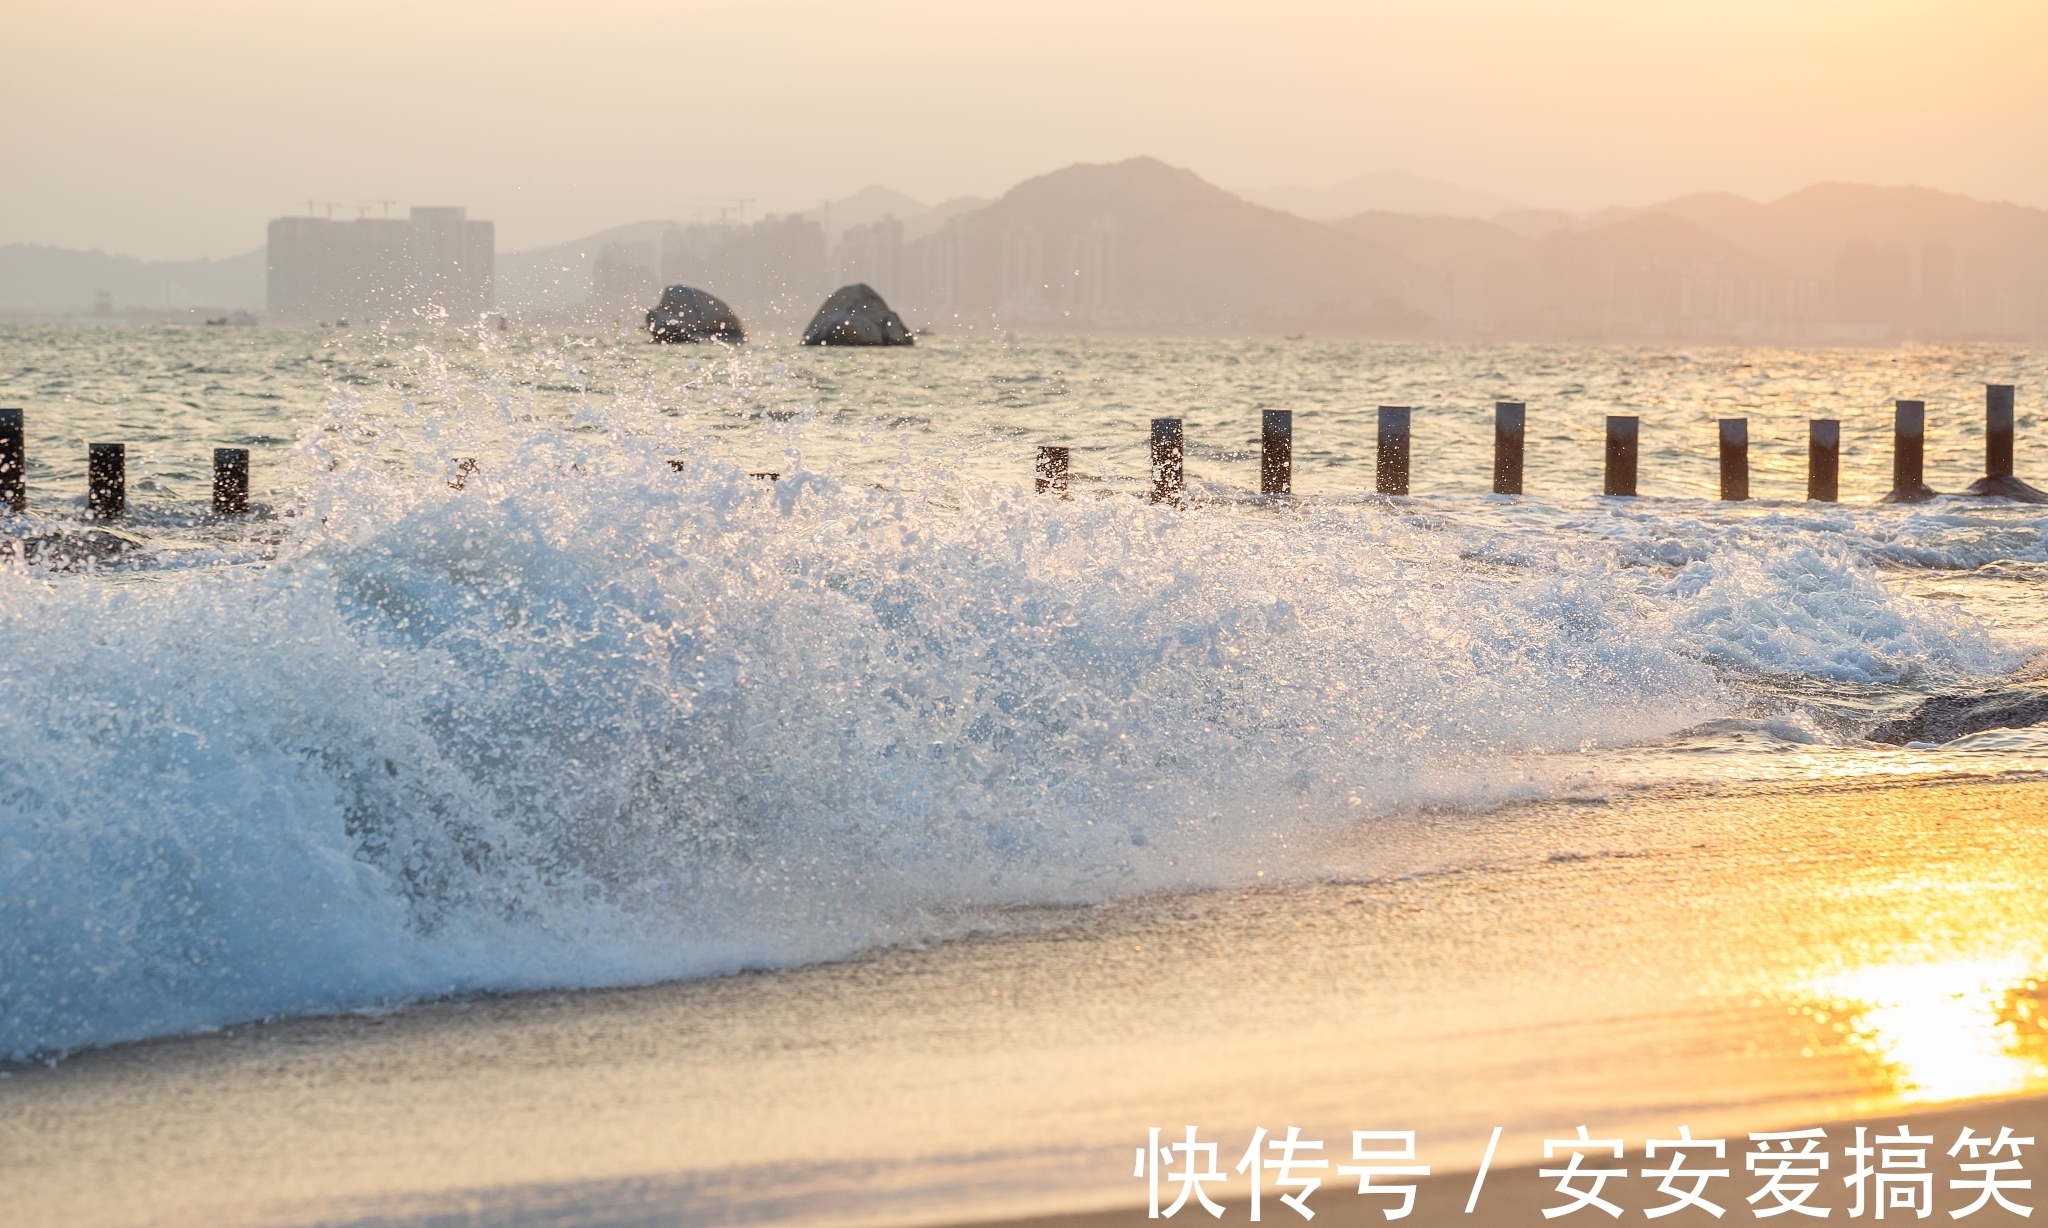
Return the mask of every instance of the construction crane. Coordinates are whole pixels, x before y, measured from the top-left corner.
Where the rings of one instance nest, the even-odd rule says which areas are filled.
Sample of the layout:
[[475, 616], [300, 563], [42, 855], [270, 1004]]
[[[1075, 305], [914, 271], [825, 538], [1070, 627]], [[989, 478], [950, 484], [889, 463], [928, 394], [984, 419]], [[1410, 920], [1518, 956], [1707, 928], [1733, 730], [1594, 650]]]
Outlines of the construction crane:
[[735, 212], [739, 214], [739, 220], [743, 225], [747, 206], [755, 202], [757, 198], [740, 197], [736, 198], [686, 198], [676, 206], [677, 216], [689, 219], [692, 223], [701, 223], [707, 213], [716, 208], [719, 224], [725, 224], [730, 220], [729, 215]]

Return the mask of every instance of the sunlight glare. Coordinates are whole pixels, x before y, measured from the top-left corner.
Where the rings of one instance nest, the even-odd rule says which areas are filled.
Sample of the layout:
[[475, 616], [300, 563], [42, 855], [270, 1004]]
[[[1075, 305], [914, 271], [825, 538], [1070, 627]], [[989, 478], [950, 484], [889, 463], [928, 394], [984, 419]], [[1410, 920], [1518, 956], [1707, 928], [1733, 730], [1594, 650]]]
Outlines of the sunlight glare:
[[2041, 981], [2031, 974], [2037, 962], [2025, 955], [2000, 958], [1870, 966], [1823, 981], [1818, 987], [1846, 1019], [1848, 1040], [1884, 1063], [1892, 1073], [1897, 1092], [1912, 1099], [1944, 1101], [2017, 1092], [2048, 1076], [2043, 1060], [2040, 1009]]

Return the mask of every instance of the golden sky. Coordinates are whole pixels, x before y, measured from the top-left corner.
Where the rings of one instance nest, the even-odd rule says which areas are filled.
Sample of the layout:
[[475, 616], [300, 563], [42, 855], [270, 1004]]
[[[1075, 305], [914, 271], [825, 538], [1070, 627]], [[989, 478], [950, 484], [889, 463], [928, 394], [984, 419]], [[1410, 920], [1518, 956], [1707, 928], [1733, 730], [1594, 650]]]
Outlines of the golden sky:
[[7, 189], [0, 193], [0, 240], [104, 248], [155, 258], [231, 255], [261, 245], [265, 219], [320, 201], [463, 205], [498, 222], [501, 252], [567, 239], [631, 219], [682, 216], [717, 198], [753, 197], [752, 213], [804, 208], [878, 182], [925, 200], [999, 193], [1020, 179], [1072, 163], [1151, 154], [1234, 189], [1327, 184], [1395, 167], [1535, 205], [1582, 209], [1723, 188], [1763, 200], [1821, 180], [1912, 183], [2048, 208], [2048, 0], [1466, 0], [1262, 3], [891, 0], [887, 3], [463, 0], [52, 4], [7, 0], [0, 78]]

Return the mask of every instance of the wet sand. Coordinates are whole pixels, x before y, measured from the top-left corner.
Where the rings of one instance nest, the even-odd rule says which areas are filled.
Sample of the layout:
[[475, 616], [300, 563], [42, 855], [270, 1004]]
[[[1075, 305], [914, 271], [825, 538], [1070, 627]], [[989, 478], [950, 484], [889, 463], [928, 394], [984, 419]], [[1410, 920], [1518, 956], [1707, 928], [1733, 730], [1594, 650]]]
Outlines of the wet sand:
[[[1143, 1218], [1144, 1182], [1131, 1178], [1133, 1151], [1153, 1125], [1173, 1137], [1195, 1123], [1233, 1165], [1255, 1126], [1328, 1140], [1336, 1163], [1352, 1129], [1416, 1130], [1433, 1176], [1414, 1223], [1456, 1204], [1458, 1222], [1513, 1223], [1514, 1170], [1579, 1124], [1627, 1139], [1634, 1170], [1642, 1141], [1688, 1125], [1699, 1138], [1873, 1117], [1934, 1120], [1933, 1104], [2048, 1092], [2036, 977], [2048, 962], [2048, 781], [1869, 780], [1705, 791], [1672, 790], [1377, 822], [1327, 851], [1314, 881], [978, 919], [986, 935], [829, 966], [634, 989], [427, 1004], [382, 1016], [299, 1020], [113, 1048], [0, 1078], [0, 1225], [964, 1223], [1110, 1211], [1116, 1223]], [[1500, 1209], [1463, 1216], [1465, 1188], [1494, 1125]], [[1332, 1179], [1315, 1203], [1339, 1224], [1372, 1206]], [[2041, 1115], [2030, 1098], [1982, 1115], [1979, 1134]], [[1241, 1203], [1242, 1177], [1219, 1196]]]
[[[1588, 1152], [1582, 1168], [1626, 1168], [1629, 1176], [1610, 1178], [1597, 1189], [1587, 1177], [1575, 1177], [1570, 1185], [1621, 1210], [1619, 1218], [1558, 1191], [1558, 1176], [1540, 1177], [1538, 1169], [1566, 1166], [1570, 1153], [1561, 1150], [1554, 1161], [1502, 1169], [1443, 1172], [1415, 1178], [1374, 1178], [1375, 1185], [1406, 1179], [1417, 1187], [1405, 1228], [1486, 1228], [1493, 1225], [1534, 1227], [1551, 1222], [1542, 1212], [1564, 1207], [1565, 1224], [1631, 1221], [1681, 1200], [1659, 1190], [1662, 1177], [1643, 1177], [1644, 1167], [1667, 1169], [1673, 1161], [1665, 1150], [1646, 1158], [1640, 1138], [1630, 1137], [1621, 1160], [1602, 1150]], [[2007, 1127], [2015, 1137], [2048, 1139], [2048, 1097], [1992, 1099], [1939, 1108], [1904, 1106], [1892, 1116], [1856, 1121], [1811, 1122], [1827, 1135], [1816, 1147], [1830, 1152], [1830, 1164], [1802, 1205], [1829, 1210], [1828, 1220], [1846, 1219], [1856, 1202], [1841, 1178], [1857, 1170], [1841, 1150], [1856, 1145], [1858, 1125], [1866, 1130], [1866, 1146], [1881, 1136], [1911, 1135], [1936, 1141], [1911, 1145], [1931, 1176], [1933, 1218], [1944, 1224], [1979, 1198], [1977, 1189], [1952, 1189], [1950, 1180], [1982, 1181], [1982, 1174], [1959, 1169], [1970, 1157], [1945, 1155], [1965, 1128], [1994, 1142]], [[1653, 1221], [1676, 1226], [1756, 1220], [1755, 1212], [1779, 1206], [1774, 1195], [1748, 1201], [1765, 1181], [1746, 1172], [1745, 1158], [1758, 1144], [1737, 1133], [1722, 1139], [1723, 1157], [1702, 1146], [1688, 1151], [1682, 1169], [1724, 1169], [1727, 1173], [1699, 1183], [1696, 1195], [1709, 1206], [1682, 1205]], [[1359, 1195], [1354, 1177], [1329, 1180], [1306, 1200], [1317, 1224], [1330, 1228], [1362, 1228], [1389, 1223], [1385, 1211], [1402, 1206], [1399, 1195]], [[1148, 1204], [1105, 1211], [1008, 1221], [988, 1228], [1128, 1228], [1148, 1221]], [[2019, 1224], [2033, 1219], [1991, 1201], [1966, 1216], [1969, 1223]], [[1308, 1223], [1277, 1200], [1270, 1186], [1263, 1196], [1261, 1222]], [[2012, 1205], [2037, 1210], [2043, 1200], [2030, 1190], [2000, 1190]], [[1249, 1205], [1242, 1197], [1225, 1205], [1225, 1221], [1247, 1222]], [[2002, 1174], [1999, 1180], [2028, 1180], [2036, 1148], [2022, 1147], [2023, 1171]], [[1212, 1222], [1192, 1201], [1171, 1219]], [[1868, 1179], [1862, 1219], [1875, 1219], [1875, 1181]], [[1893, 1207], [1886, 1219], [1915, 1220], [1914, 1210]], [[1687, 1195], [1695, 1192], [1695, 1180], [1681, 1177], [1673, 1185]], [[1770, 1217], [1802, 1222], [1792, 1211]], [[1979, 1162], [1992, 1162], [1987, 1150], [1979, 1148]], [[1695, 1130], [1693, 1139], [1711, 1143], [1710, 1137]], [[1876, 1169], [1884, 1162], [1881, 1155], [1866, 1162]], [[1573, 1140], [1574, 1129], [1558, 1131]], [[2048, 1196], [2048, 1182], [2036, 1185]]]

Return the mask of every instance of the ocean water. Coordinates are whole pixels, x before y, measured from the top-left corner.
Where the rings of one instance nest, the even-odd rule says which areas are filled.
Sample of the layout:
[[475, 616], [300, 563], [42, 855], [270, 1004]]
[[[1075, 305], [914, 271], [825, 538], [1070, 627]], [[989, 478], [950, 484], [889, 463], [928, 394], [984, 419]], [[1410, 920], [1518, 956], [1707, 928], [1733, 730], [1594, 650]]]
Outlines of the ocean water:
[[[1956, 491], [1980, 472], [1983, 384], [2019, 385], [2020, 476], [2047, 479], [2044, 356], [2000, 346], [1849, 350], [1678, 350], [1087, 339], [927, 340], [911, 351], [808, 351], [776, 337], [738, 349], [652, 346], [629, 334], [52, 327], [0, 329], [0, 404], [26, 409], [30, 511], [7, 522], [0, 588], [0, 1055], [17, 1059], [275, 1015], [369, 1008], [456, 992], [630, 983], [808, 962], [1001, 926], [1008, 910], [1092, 904], [1145, 892], [1316, 876], [1330, 842], [1421, 807], [1486, 818], [1505, 802], [1687, 781], [2027, 773], [2048, 768], [2048, 736], [1995, 730], [1938, 749], [1877, 747], [1863, 735], [1933, 691], [1992, 683], [2048, 646], [2048, 509], [1958, 498], [1886, 508], [1891, 399], [1928, 401], [1930, 484]], [[102, 536], [83, 520], [86, 443], [128, 442], [130, 516]], [[1370, 496], [1377, 404], [1415, 406], [1412, 498]], [[1493, 400], [1529, 403], [1527, 498], [1489, 496]], [[1641, 500], [1599, 499], [1602, 420], [1619, 411], [1643, 416]], [[1186, 418], [1191, 507], [1148, 503], [1147, 420]], [[1259, 409], [1295, 410], [1296, 499], [1255, 499]], [[1803, 503], [1807, 418], [1843, 419], [1843, 504]], [[222, 522], [205, 514], [212, 446], [252, 449], [254, 515]], [[1716, 503], [1715, 418], [1749, 417], [1755, 502]], [[1073, 447], [1072, 498], [1030, 492], [1036, 444]]]

